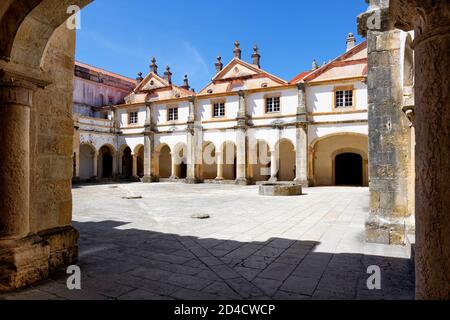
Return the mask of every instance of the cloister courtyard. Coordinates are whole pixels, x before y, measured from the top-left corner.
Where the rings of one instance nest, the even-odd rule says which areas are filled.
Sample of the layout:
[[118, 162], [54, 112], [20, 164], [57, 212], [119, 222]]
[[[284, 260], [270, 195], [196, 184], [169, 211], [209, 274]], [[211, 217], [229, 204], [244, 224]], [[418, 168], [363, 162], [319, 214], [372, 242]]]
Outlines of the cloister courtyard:
[[[68, 275], [63, 271], [50, 279], [21, 291], [0, 296], [0, 299], [190, 299], [288, 299], [292, 300], [317, 299], [414, 299], [414, 265], [410, 258], [411, 246], [391, 246], [365, 243], [364, 224], [368, 214], [369, 188], [334, 187], [306, 188], [302, 197], [265, 197], [258, 195], [258, 186], [217, 185], [213, 184], [188, 185], [181, 183], [144, 184], [140, 183], [80, 185], [73, 188], [73, 218], [75, 228], [80, 232], [78, 265], [82, 271], [81, 290], [68, 290], [66, 283]], [[368, 290], [367, 285], [367, 268], [374, 265], [381, 268], [381, 290]], [[193, 219], [192, 215], [209, 215], [210, 219]]]

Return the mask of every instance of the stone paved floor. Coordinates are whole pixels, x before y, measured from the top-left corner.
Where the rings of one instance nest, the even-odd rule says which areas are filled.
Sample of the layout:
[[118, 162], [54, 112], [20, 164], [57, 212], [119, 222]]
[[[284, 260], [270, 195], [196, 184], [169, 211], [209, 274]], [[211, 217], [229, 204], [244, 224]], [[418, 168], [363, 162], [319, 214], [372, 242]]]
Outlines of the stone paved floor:
[[[409, 247], [393, 247], [365, 243], [363, 228], [368, 209], [368, 188], [308, 188], [302, 197], [282, 198], [260, 197], [255, 186], [245, 187], [230, 185], [134, 184], [81, 186], [74, 189], [74, 225], [81, 232], [79, 265], [82, 272], [82, 291], [69, 291], [66, 286], [67, 275], [62, 273], [49, 280], [20, 292], [0, 296], [1, 299], [247, 299], [414, 299], [414, 272]], [[367, 266], [378, 265], [382, 272], [382, 290], [370, 292], [367, 288]], [[193, 220], [191, 214], [210, 214], [210, 220]], [[130, 196], [142, 196], [144, 199], [123, 199]]]

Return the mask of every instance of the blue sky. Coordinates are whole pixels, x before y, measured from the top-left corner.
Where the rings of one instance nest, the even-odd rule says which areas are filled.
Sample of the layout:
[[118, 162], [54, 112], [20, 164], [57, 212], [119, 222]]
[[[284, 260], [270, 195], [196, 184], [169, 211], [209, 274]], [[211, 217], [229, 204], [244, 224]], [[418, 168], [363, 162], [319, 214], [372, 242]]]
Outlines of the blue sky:
[[81, 12], [81, 30], [78, 30], [76, 56], [77, 60], [130, 77], [135, 78], [138, 71], [148, 74], [150, 61], [154, 55], [157, 59], [160, 73], [163, 73], [166, 65], [171, 67], [175, 84], [181, 84], [184, 74], [188, 74], [192, 86], [198, 91], [207, 84], [214, 75], [214, 64], [219, 53], [223, 58], [223, 63], [227, 64], [233, 55], [234, 40], [240, 40], [244, 60], [251, 61], [253, 43], [258, 43], [262, 57], [262, 68], [284, 79], [289, 80], [302, 71], [310, 69], [311, 63], [314, 58], [320, 63], [333, 59], [345, 51], [345, 41], [347, 33], [354, 32], [360, 44], [362, 40], [357, 34], [356, 16], [367, 9], [367, 5], [364, 0], [311, 0], [230, 0], [226, 1], [204, 0], [96, 0]]

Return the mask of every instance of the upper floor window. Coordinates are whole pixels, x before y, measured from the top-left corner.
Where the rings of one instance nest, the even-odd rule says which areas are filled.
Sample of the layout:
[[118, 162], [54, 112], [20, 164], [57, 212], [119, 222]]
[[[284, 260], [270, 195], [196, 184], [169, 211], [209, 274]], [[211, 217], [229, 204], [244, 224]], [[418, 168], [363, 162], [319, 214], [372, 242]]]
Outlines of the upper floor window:
[[225, 103], [223, 102], [219, 102], [221, 103], [214, 103], [213, 106], [213, 117], [216, 118], [225, 117]]
[[336, 90], [335, 99], [336, 99], [335, 104], [336, 108], [342, 108], [349, 107], [353, 107], [353, 90], [338, 90], [337, 92]]
[[98, 99], [99, 106], [104, 106], [105, 104], [104, 98], [103, 94], [100, 94], [99, 97], [99, 101]]
[[168, 121], [177, 121], [178, 119], [178, 108], [176, 107], [170, 107], [168, 110]]
[[267, 98], [266, 99], [266, 113], [277, 113], [281, 111], [281, 108], [280, 97], [269, 97]]
[[109, 96], [108, 99], [108, 104], [110, 105], [114, 105], [114, 98], [111, 96]]
[[129, 115], [129, 124], [137, 124], [138, 122], [138, 112], [130, 112]]

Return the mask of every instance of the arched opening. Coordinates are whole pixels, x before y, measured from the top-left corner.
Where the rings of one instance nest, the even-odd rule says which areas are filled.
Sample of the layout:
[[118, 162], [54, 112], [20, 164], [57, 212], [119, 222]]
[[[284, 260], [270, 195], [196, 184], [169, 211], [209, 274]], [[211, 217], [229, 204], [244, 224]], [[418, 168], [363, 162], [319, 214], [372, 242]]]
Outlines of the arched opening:
[[[368, 186], [368, 137], [362, 134], [350, 133], [340, 133], [334, 135], [326, 136], [317, 140], [312, 143], [310, 156], [311, 166], [310, 177], [314, 186], [354, 185]], [[346, 178], [336, 176], [339, 174], [347, 174], [349, 179], [355, 179], [345, 169], [345, 160], [343, 164], [340, 159], [345, 157], [337, 157], [343, 154], [357, 154], [362, 160], [361, 166], [358, 164], [359, 171], [362, 177], [362, 182], [355, 183], [350, 181], [350, 183], [346, 182]], [[352, 163], [353, 160], [348, 160]], [[338, 165], [336, 161], [340, 162]]]
[[143, 178], [144, 176], [144, 148], [143, 146], [139, 146], [136, 153], [137, 157], [137, 164], [136, 162], [137, 168], [136, 173], [139, 178]]
[[132, 177], [133, 173], [133, 158], [131, 149], [128, 147], [126, 147], [123, 152], [122, 155], [122, 178], [128, 179]]
[[166, 145], [163, 145], [160, 150], [159, 153], [158, 161], [159, 167], [159, 174], [160, 178], [165, 179], [167, 179], [171, 177], [172, 171], [171, 173], [172, 163], [172, 159], [170, 147]]
[[232, 142], [227, 142], [223, 144], [222, 149], [222, 156], [223, 164], [222, 163], [223, 170], [223, 179], [226, 180], [233, 181], [231, 180], [236, 180], [237, 173], [236, 172], [237, 164], [236, 149], [236, 145]]
[[279, 158], [278, 171], [278, 176], [277, 174], [278, 181], [292, 181], [295, 179], [296, 161], [295, 146], [291, 141], [287, 140], [281, 140], [277, 145], [276, 149], [278, 153]]
[[340, 186], [363, 186], [363, 159], [361, 155], [353, 153], [343, 153], [336, 156], [335, 161], [335, 185]]
[[86, 144], [81, 144], [80, 146], [80, 150], [79, 161], [80, 171], [79, 175], [81, 180], [87, 180], [92, 178], [98, 174], [94, 172], [95, 150], [90, 145]]
[[202, 160], [203, 178], [206, 180], [214, 180], [217, 176], [217, 166], [216, 149], [215, 145], [211, 142], [207, 142], [203, 144]]
[[252, 148], [251, 153], [252, 151], [251, 158], [252, 162], [251, 164], [252, 168], [253, 178], [255, 182], [261, 182], [270, 180], [271, 170], [271, 154], [269, 145], [266, 141], [258, 140], [256, 145]]
[[177, 178], [180, 179], [186, 179], [187, 177], [187, 148], [186, 144], [183, 143], [177, 144], [174, 149], [174, 153], [173, 157], [172, 162], [174, 166], [174, 171], [176, 172], [172, 172], [172, 176]]
[[113, 177], [113, 152], [110, 147], [106, 146], [103, 146], [99, 151], [98, 165], [98, 169], [100, 174], [100, 177], [103, 178], [108, 179]]

